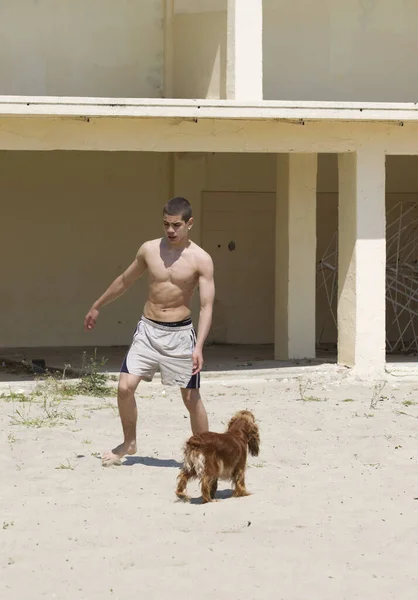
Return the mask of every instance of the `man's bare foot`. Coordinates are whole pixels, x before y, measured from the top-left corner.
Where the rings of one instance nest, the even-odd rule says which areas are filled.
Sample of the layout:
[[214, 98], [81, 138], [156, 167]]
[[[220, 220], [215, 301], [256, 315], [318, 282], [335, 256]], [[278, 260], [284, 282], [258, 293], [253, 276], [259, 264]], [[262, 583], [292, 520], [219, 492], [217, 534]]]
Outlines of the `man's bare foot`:
[[121, 465], [121, 459], [126, 455], [132, 455], [136, 453], [136, 445], [135, 441], [130, 443], [123, 443], [118, 446], [112, 450], [104, 453], [102, 457], [102, 466]]

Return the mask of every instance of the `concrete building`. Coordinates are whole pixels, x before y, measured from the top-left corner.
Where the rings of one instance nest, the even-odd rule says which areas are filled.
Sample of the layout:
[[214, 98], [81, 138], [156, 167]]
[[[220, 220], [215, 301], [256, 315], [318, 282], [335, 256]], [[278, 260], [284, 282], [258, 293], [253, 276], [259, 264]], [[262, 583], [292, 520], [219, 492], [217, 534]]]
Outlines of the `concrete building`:
[[[388, 281], [386, 244], [387, 214], [403, 214], [390, 223], [403, 225], [394, 235], [397, 282], [402, 228], [414, 230], [418, 195], [418, 79], [416, 72], [418, 3], [406, 0], [188, 0], [25, 0], [2, 3], [0, 15], [0, 239], [2, 261], [0, 287], [0, 347], [86, 345], [82, 322], [89, 305], [130, 262], [142, 241], [161, 234], [161, 208], [170, 195], [184, 195], [192, 201], [196, 219], [193, 238], [214, 256], [217, 292], [211, 341], [226, 344], [273, 344], [276, 359], [314, 358], [318, 344], [338, 344], [338, 362], [368, 373], [384, 370], [386, 348], [399, 348], [398, 339], [415, 342], [416, 244], [404, 261], [412, 268], [406, 288], [409, 300], [401, 302]], [[88, 345], [127, 345], [144, 300], [146, 281], [139, 281], [134, 290], [102, 312], [100, 326], [89, 336]], [[338, 262], [326, 262], [327, 248], [338, 238]], [[324, 263], [334, 281], [332, 288], [320, 285]]]

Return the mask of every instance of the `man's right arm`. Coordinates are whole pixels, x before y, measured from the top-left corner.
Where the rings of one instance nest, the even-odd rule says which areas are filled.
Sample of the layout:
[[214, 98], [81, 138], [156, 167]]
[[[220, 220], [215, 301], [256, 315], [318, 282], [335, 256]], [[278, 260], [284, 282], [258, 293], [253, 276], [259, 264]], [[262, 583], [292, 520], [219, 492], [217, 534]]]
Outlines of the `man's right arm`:
[[134, 261], [131, 264], [121, 275], [116, 278], [104, 293], [93, 305], [87, 314], [84, 321], [84, 327], [85, 331], [89, 331], [93, 329], [96, 323], [100, 309], [124, 294], [131, 285], [145, 272], [147, 268], [144, 245], [142, 245], [139, 250]]

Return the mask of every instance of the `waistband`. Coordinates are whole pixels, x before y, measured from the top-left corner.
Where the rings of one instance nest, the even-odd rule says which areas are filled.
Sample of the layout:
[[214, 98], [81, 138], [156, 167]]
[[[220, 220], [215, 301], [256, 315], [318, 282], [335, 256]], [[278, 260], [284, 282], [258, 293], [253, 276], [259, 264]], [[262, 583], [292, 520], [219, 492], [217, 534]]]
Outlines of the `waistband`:
[[175, 322], [164, 322], [152, 320], [142, 316], [140, 320], [151, 326], [159, 329], [168, 331], [177, 330], [175, 331], [181, 330], [185, 330], [190, 329], [194, 326], [192, 324], [192, 320], [190, 317], [181, 321]]

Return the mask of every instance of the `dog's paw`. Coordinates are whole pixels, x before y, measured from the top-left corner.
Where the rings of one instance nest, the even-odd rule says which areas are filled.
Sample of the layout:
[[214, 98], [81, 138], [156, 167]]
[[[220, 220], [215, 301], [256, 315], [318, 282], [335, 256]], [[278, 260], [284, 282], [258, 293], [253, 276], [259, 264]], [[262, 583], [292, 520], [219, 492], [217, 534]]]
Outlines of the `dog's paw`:
[[181, 494], [176, 494], [179, 501], [181, 501], [185, 503], [187, 503], [191, 502], [191, 498], [189, 496]]

